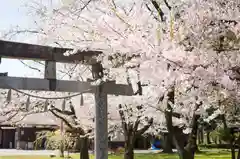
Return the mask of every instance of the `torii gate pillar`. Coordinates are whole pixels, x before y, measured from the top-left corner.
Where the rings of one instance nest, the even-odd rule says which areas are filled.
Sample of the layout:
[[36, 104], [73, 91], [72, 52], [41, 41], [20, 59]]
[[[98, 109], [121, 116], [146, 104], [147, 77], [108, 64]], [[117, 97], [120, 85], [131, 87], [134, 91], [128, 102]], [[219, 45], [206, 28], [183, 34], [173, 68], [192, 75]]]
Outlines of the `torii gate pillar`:
[[95, 142], [94, 146], [95, 152], [95, 159], [107, 159], [108, 157], [108, 123], [107, 119], [108, 115], [107, 98], [107, 94], [103, 91], [103, 85], [100, 85], [96, 87], [95, 98], [95, 137], [94, 142]]
[[[104, 90], [104, 84], [99, 84], [95, 89], [95, 132], [94, 143], [95, 159], [107, 159], [108, 157], [108, 113], [107, 98], [107, 94]], [[98, 64], [92, 65], [92, 73], [94, 77], [95, 75], [95, 80], [99, 79], [103, 76], [102, 73], [102, 68], [101, 64], [97, 63]]]

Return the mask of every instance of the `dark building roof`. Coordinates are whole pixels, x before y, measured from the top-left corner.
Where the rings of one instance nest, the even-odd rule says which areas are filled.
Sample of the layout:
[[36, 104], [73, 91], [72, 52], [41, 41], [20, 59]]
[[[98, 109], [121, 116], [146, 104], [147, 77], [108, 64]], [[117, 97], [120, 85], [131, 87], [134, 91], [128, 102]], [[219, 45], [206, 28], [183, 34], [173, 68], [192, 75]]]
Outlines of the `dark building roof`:
[[49, 127], [54, 126], [58, 126], [60, 122], [60, 120], [59, 120], [55, 117], [49, 112], [37, 113], [30, 114], [25, 116], [22, 115], [24, 114], [20, 112], [10, 120], [6, 121], [7, 119], [7, 117], [0, 116], [0, 125], [16, 125], [25, 127], [42, 126]]

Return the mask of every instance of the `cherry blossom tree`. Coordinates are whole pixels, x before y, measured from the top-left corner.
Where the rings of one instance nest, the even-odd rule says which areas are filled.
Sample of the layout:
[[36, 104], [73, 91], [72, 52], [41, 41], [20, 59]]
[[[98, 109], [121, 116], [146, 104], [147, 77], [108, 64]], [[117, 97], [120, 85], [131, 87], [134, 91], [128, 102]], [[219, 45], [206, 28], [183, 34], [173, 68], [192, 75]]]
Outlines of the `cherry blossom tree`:
[[134, 144], [138, 136], [142, 136], [144, 134], [157, 134], [157, 129], [159, 129], [159, 122], [155, 121], [154, 122], [154, 118], [160, 118], [161, 114], [160, 113], [156, 113], [156, 109], [154, 108], [150, 109], [147, 101], [150, 101], [146, 99], [145, 100], [142, 96], [139, 96], [135, 97], [119, 97], [111, 100], [110, 104], [109, 106], [116, 109], [116, 105], [118, 106], [117, 111], [118, 109], [118, 115], [120, 118], [119, 122], [115, 122], [114, 124], [116, 125], [120, 125], [120, 127], [124, 136], [125, 143], [124, 148], [125, 149], [124, 154], [124, 158], [127, 159], [133, 159], [134, 157]]
[[93, 136], [92, 133], [93, 129], [91, 123], [87, 125], [83, 124], [83, 120], [84, 119], [80, 120], [77, 118], [75, 109], [71, 101], [69, 104], [69, 109], [71, 110], [63, 110], [59, 109], [54, 106], [51, 106], [50, 111], [54, 116], [62, 120], [66, 126], [66, 132], [71, 134], [76, 140], [76, 145], [79, 140], [81, 145], [80, 152], [80, 158], [83, 159], [87, 159], [89, 158], [88, 149], [89, 143], [88, 145], [89, 136], [90, 138]]
[[[218, 1], [198, 1], [191, 0], [185, 1], [165, 0], [161, 3], [156, 0], [123, 2], [106, 0], [104, 1], [71, 1], [67, 4], [57, 3], [49, 7], [44, 4], [34, 3], [31, 11], [37, 18], [40, 43], [47, 44], [56, 45], [75, 48], [73, 52], [69, 52], [66, 54], [73, 54], [80, 50], [85, 49], [98, 50], [103, 52], [102, 56], [96, 58], [102, 62], [106, 79], [114, 79], [118, 82], [122, 82], [126, 79], [121, 73], [131, 74], [131, 83], [140, 86], [146, 85], [147, 91], [143, 96], [150, 97], [150, 105], [158, 107], [163, 95], [168, 99], [163, 110], [166, 120], [166, 126], [169, 132], [173, 132], [172, 117], [175, 111], [183, 105], [191, 109], [192, 116], [189, 141], [186, 147], [177, 146], [181, 158], [194, 158], [195, 147], [196, 143], [196, 131], [199, 115], [197, 111], [200, 107], [209, 105], [211, 99], [206, 98], [207, 87], [216, 87], [223, 88], [229, 92], [235, 92], [234, 95], [239, 100], [239, 67], [240, 63], [239, 46], [239, 16], [238, 1], [231, 0], [227, 2], [222, 0]], [[190, 97], [188, 101], [182, 94], [179, 99], [176, 96], [175, 88], [181, 85], [184, 90], [179, 92], [189, 92]], [[176, 143], [178, 143], [176, 135], [172, 134]], [[195, 89], [195, 91], [187, 91], [188, 87]]]
[[2, 120], [1, 118], [1, 122], [5, 122], [12, 121], [12, 124], [16, 123], [24, 119], [27, 115], [43, 112], [47, 109], [45, 100], [39, 100], [33, 99], [28, 96], [11, 89], [9, 90], [1, 89], [1, 94], [0, 99], [2, 104], [0, 113]]
[[[238, 105], [239, 101], [234, 94], [230, 94], [226, 95], [226, 92], [221, 92], [221, 95], [218, 95], [217, 98], [216, 102], [214, 103], [213, 108], [216, 110], [207, 118], [205, 118], [206, 123], [207, 122], [215, 120], [218, 120], [219, 124], [216, 131], [219, 131], [218, 137], [222, 140], [226, 142], [230, 145], [231, 152], [232, 154], [232, 159], [235, 159], [235, 145], [239, 145], [239, 137], [235, 135], [235, 132], [233, 132], [233, 128], [239, 125], [239, 120], [238, 122], [239, 114]], [[219, 88], [217, 91], [219, 92]]]

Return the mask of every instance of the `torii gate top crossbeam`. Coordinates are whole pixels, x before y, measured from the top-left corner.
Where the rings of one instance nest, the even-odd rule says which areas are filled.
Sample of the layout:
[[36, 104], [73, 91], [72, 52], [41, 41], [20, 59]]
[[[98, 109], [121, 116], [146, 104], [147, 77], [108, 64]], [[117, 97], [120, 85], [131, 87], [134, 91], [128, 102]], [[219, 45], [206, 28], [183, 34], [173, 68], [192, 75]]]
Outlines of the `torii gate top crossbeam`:
[[[21, 59], [30, 59], [41, 60], [45, 61], [45, 75], [44, 79], [36, 78], [7, 77], [0, 77], [0, 88], [9, 89], [12, 87], [16, 89], [27, 90], [51, 91], [66, 92], [80, 92], [84, 90], [90, 89], [89, 93], [94, 93], [95, 87], [90, 84], [90, 82], [71, 81], [57, 80], [56, 77], [56, 62], [61, 62], [72, 63], [76, 61], [80, 61], [84, 60], [84, 64], [89, 64], [98, 67], [100, 65], [96, 65], [96, 61], [92, 57], [102, 53], [99, 51], [83, 51], [71, 56], [65, 56], [62, 54], [71, 49], [69, 48], [62, 48], [46, 46], [36, 45], [24, 43], [13, 42], [0, 40], [0, 57], [12, 58]], [[127, 85], [116, 84], [113, 80], [112, 82], [107, 82], [104, 86], [104, 92], [108, 94], [121, 95], [125, 95], [129, 96], [133, 95], [133, 91], [131, 86]], [[100, 71], [98, 68], [94, 71]]]
[[70, 51], [74, 49], [66, 48], [54, 47], [48, 46], [36, 45], [24, 43], [15, 42], [0, 40], [0, 57], [12, 58], [23, 59], [29, 59], [47, 61], [52, 61], [68, 63], [72, 63], [76, 61], [80, 61], [87, 60], [91, 59], [91, 57], [101, 54], [101, 52], [99, 51], [82, 51], [70, 56], [66, 56], [62, 55], [67, 51]]

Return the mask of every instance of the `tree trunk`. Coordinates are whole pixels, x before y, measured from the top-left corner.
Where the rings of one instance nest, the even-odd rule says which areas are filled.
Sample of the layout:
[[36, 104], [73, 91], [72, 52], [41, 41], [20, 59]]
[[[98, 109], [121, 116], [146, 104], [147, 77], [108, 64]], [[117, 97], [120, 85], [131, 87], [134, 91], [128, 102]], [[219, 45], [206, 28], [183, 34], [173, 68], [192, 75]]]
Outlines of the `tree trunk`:
[[207, 135], [207, 144], [211, 144], [210, 137], [210, 132], [208, 130]]
[[203, 140], [204, 136], [203, 138], [203, 128], [200, 128], [198, 131], [198, 144], [203, 144], [204, 141]]
[[[230, 134], [232, 135], [229, 140], [231, 152], [231, 158], [234, 159], [235, 159], [236, 155], [235, 154], [235, 148], [234, 143], [235, 139], [233, 135], [234, 134]], [[225, 116], [223, 113], [222, 117], [222, 121], [224, 126], [224, 130], [230, 130], [228, 127]]]
[[235, 148], [233, 146], [231, 149], [231, 158], [234, 159], [235, 159]]
[[240, 159], [240, 146], [239, 144], [238, 153], [237, 159]]
[[201, 134], [200, 130], [198, 130], [197, 137], [198, 144], [202, 144], [201, 141]]
[[231, 138], [230, 142], [231, 148], [232, 159], [236, 159], [235, 148], [236, 148], [235, 141], [236, 140], [234, 134], [235, 133], [230, 134], [232, 135]]
[[166, 122], [168, 133], [166, 137], [166, 141], [164, 141], [164, 147], [163, 152], [167, 153], [171, 153], [174, 151], [172, 151], [173, 135], [174, 135], [173, 126], [172, 115], [173, 113], [171, 105], [168, 103], [170, 102], [173, 103], [174, 103], [174, 99], [175, 93], [174, 87], [170, 89], [167, 95], [168, 97], [169, 102], [168, 101], [167, 106], [167, 107], [164, 113], [166, 121]]
[[74, 152], [78, 152], [81, 151], [81, 138], [79, 137], [77, 137], [74, 143], [73, 148]]
[[191, 158], [194, 158], [195, 152], [198, 151], [199, 151], [196, 141], [197, 139], [198, 124], [198, 120], [200, 116], [195, 114], [194, 113], [192, 120], [192, 130], [189, 136], [188, 143], [184, 149], [185, 149], [185, 155], [186, 155]]
[[200, 153], [201, 153], [201, 152], [197, 144], [196, 143], [195, 152]]
[[240, 136], [239, 134], [237, 141], [236, 142], [238, 146], [238, 152], [237, 159], [240, 159]]
[[192, 152], [192, 149], [193, 145], [196, 145], [196, 139], [198, 124], [197, 125], [198, 116], [195, 114], [194, 113], [192, 126], [192, 131], [189, 138], [187, 147], [185, 150], [184, 146], [184, 142], [180, 142], [183, 141], [181, 134], [180, 136], [178, 131], [175, 130], [180, 130], [182, 134], [182, 132], [183, 131], [178, 128], [174, 128], [172, 119], [173, 113], [171, 105], [168, 103], [170, 102], [174, 104], [175, 91], [173, 86], [169, 91], [167, 95], [168, 97], [168, 101], [167, 108], [165, 111], [165, 117], [166, 121], [167, 129], [170, 135], [172, 135], [171, 139], [173, 140], [177, 148], [180, 159], [194, 159], [195, 146]]
[[124, 159], [134, 159], [134, 150], [133, 145], [128, 145], [130, 146], [125, 146], [125, 148]]
[[64, 156], [64, 145], [63, 141], [61, 141], [60, 146], [59, 153], [61, 154], [59, 155], [62, 159]]
[[189, 151], [183, 150], [179, 152], [179, 158], [182, 159], [194, 159], [194, 154], [193, 154]]
[[127, 136], [126, 134], [125, 137], [125, 143], [124, 148], [125, 150], [124, 155], [124, 159], [134, 159], [134, 138], [135, 138], [132, 133], [133, 132], [128, 132]]
[[172, 148], [172, 142], [173, 144], [172, 139], [172, 135], [170, 132], [165, 135], [167, 136], [164, 136], [163, 145], [163, 152], [166, 153], [173, 153]]
[[232, 142], [230, 143], [231, 149], [231, 158], [234, 159], [235, 159], [236, 155], [235, 154], [235, 147], [233, 143]]
[[200, 130], [200, 131], [201, 144], [205, 143], [204, 142], [204, 131], [202, 127]]
[[194, 159], [195, 155], [195, 150], [193, 148], [189, 148], [185, 147], [186, 148], [181, 148], [177, 146], [177, 148], [179, 156], [180, 159]]
[[219, 144], [222, 144], [221, 138], [219, 136], [218, 138]]
[[181, 143], [181, 139], [180, 136], [176, 136], [174, 135], [173, 139], [177, 149], [178, 153], [180, 159], [194, 159], [194, 154], [190, 151], [188, 151], [188, 150], [184, 148], [184, 145], [182, 141]]
[[88, 146], [88, 137], [83, 137], [82, 139], [81, 137], [81, 142], [80, 155], [80, 159], [89, 159]]

